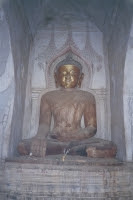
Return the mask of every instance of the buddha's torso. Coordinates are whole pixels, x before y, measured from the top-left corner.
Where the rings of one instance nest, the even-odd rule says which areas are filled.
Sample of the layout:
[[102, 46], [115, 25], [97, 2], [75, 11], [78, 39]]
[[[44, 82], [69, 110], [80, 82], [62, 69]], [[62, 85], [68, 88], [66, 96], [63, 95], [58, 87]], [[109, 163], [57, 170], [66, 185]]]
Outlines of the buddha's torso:
[[81, 119], [83, 115], [86, 105], [87, 104], [91, 101], [92, 101], [93, 97], [92, 94], [89, 93], [84, 91], [78, 90], [72, 90], [68, 91], [60, 90], [55, 90], [57, 91], [52, 91], [47, 93], [42, 97], [47, 99], [46, 100], [50, 108], [54, 121], [54, 127], [52, 131], [57, 137], [57, 138], [61, 138], [61, 140], [66, 140], [66, 138], [70, 137], [77, 132], [78, 129], [81, 128]]

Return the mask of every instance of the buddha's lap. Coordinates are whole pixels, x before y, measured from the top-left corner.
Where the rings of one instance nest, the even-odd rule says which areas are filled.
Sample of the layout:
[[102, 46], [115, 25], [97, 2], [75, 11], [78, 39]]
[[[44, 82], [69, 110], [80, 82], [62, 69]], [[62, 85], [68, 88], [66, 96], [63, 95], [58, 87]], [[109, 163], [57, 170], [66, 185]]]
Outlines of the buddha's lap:
[[116, 150], [116, 147], [112, 142], [101, 139], [95, 138], [91, 138], [84, 140], [80, 141], [76, 141], [66, 142], [58, 141], [54, 139], [48, 139], [47, 142], [47, 154], [55, 154], [64, 153], [64, 151], [68, 150], [69, 153], [76, 154], [76, 151], [80, 156], [80, 152], [87, 151], [85, 150], [89, 148], [91, 149], [95, 149], [97, 151], [99, 150], [103, 152], [109, 151], [113, 151], [111, 150], [114, 149]]

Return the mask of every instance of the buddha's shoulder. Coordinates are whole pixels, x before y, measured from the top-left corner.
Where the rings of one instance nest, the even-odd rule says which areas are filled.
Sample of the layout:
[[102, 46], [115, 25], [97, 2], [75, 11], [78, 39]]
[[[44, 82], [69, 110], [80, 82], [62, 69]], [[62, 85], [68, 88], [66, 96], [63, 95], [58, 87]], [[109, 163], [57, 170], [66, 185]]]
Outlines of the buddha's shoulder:
[[72, 96], [79, 97], [83, 99], [88, 99], [93, 100], [95, 99], [93, 94], [92, 94], [89, 92], [81, 90], [76, 90], [76, 89], [74, 90], [69, 92], [64, 90], [56, 90], [50, 91], [46, 93], [42, 96], [42, 99], [53, 99], [57, 97], [59, 98], [59, 97], [63, 95], [64, 96], [68, 96], [68, 93], [70, 97]]
[[60, 91], [58, 90], [52, 90], [54, 91], [50, 91], [46, 93], [42, 96], [42, 99], [49, 98], [59, 95]]
[[89, 92], [82, 90], [78, 90], [74, 92], [76, 92], [76, 93], [82, 96], [87, 98], [91, 98], [94, 99], [95, 98], [93, 94]]

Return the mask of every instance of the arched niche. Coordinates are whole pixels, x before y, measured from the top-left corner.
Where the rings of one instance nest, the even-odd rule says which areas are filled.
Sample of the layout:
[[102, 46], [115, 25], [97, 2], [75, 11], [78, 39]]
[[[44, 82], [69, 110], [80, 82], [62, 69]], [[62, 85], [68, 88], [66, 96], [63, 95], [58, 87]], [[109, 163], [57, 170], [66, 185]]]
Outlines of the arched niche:
[[30, 132], [26, 133], [27, 132], [23, 133], [23, 138], [30, 138], [36, 135], [38, 127], [40, 107], [40, 100], [42, 95], [48, 91], [56, 89], [54, 81], [54, 71], [57, 64], [65, 59], [70, 53], [72, 58], [81, 64], [83, 68], [83, 73], [85, 74], [83, 83], [81, 89], [88, 91], [94, 94], [96, 99], [97, 113], [97, 120], [98, 128], [97, 137], [110, 140], [111, 137], [110, 132], [110, 116], [108, 103], [109, 95], [108, 87], [107, 82], [108, 77], [106, 73], [107, 69], [107, 65], [105, 68], [105, 61], [108, 58], [104, 56], [103, 43], [103, 39], [102, 34], [94, 24], [90, 22], [86, 22], [91, 24], [86, 26], [80, 32], [81, 22], [80, 25], [76, 24], [76, 31], [72, 23], [69, 29], [62, 27], [58, 24], [50, 25], [44, 29], [38, 30], [36, 34], [34, 39], [34, 43], [33, 47], [31, 51], [31, 57], [30, 59], [33, 64], [32, 77], [32, 105], [30, 129]]
[[61, 60], [61, 56], [66, 54], [66, 52], [70, 51], [79, 58], [84, 65], [91, 66], [87, 68], [92, 71], [86, 71], [86, 78], [88, 75], [90, 79], [91, 77], [90, 83], [87, 87], [94, 89], [107, 88], [107, 80], [108, 78], [106, 72], [106, 67], [107, 69], [106, 62], [107, 58], [104, 54], [103, 39], [103, 35], [101, 31], [96, 27], [94, 23], [87, 20], [83, 22], [69, 22], [69, 25], [62, 24], [58, 24], [58, 21], [53, 24], [49, 24], [44, 28], [37, 30], [36, 34], [34, 38], [34, 44], [32, 50], [32, 55], [31, 57], [33, 65], [32, 76], [32, 88], [46, 88], [46, 79], [48, 79], [47, 74], [47, 69], [56, 59], [57, 63], [60, 58]]
[[127, 50], [125, 63], [124, 74], [124, 86], [123, 93], [124, 111], [124, 120], [125, 132], [126, 150], [126, 157], [127, 161], [132, 161], [133, 159], [133, 21], [132, 24], [129, 38]]

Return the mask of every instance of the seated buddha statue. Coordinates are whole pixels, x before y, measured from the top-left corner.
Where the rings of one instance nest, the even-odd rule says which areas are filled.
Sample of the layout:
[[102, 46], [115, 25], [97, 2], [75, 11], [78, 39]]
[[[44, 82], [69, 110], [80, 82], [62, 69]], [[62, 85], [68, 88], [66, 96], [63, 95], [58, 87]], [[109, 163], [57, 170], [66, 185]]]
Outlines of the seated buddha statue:
[[[115, 157], [116, 153], [116, 146], [110, 141], [94, 138], [97, 130], [96, 109], [96, 105], [94, 96], [90, 93], [79, 89], [81, 85], [84, 75], [81, 67], [70, 64], [67, 64], [56, 67], [55, 76], [54, 74], [56, 86], [60, 88], [57, 90], [48, 92], [42, 96], [40, 108], [40, 115], [39, 126], [37, 134], [33, 138], [29, 139], [22, 140], [19, 144], [17, 149], [20, 155], [31, 155], [39, 157], [45, 157], [45, 155], [62, 154], [66, 151], [71, 155], [78, 155], [98, 158], [109, 157]], [[52, 117], [54, 121], [53, 129], [51, 131], [51, 121]], [[81, 120], [83, 116], [84, 122], [84, 128], [81, 127]]]

